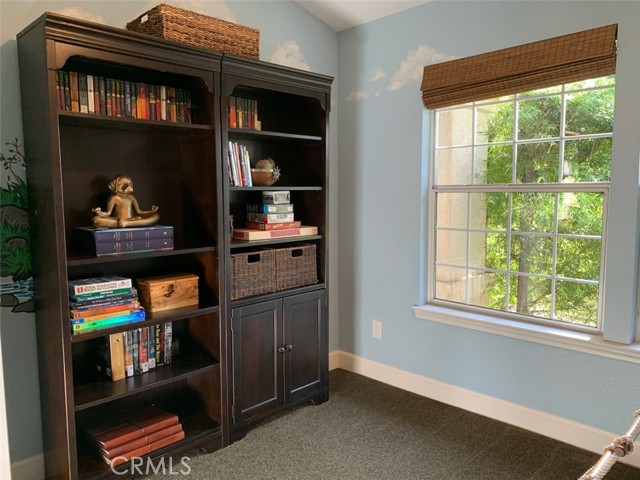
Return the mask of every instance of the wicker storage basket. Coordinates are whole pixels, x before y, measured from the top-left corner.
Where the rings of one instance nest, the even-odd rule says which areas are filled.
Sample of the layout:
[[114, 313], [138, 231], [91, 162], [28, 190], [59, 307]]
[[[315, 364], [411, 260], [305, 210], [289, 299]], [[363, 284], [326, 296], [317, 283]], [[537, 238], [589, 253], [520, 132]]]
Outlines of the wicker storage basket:
[[165, 4], [160, 4], [140, 16], [126, 25], [127, 30], [154, 36], [191, 45], [224, 52], [259, 60], [259, 30], [234, 23], [200, 14]]
[[232, 300], [262, 294], [275, 292], [276, 288], [276, 275], [275, 254], [275, 250], [261, 250], [259, 251], [251, 251], [231, 255], [231, 296]]
[[310, 244], [302, 244], [287, 248], [275, 249], [276, 278], [276, 287], [277, 291], [308, 285], [317, 283], [316, 245]]

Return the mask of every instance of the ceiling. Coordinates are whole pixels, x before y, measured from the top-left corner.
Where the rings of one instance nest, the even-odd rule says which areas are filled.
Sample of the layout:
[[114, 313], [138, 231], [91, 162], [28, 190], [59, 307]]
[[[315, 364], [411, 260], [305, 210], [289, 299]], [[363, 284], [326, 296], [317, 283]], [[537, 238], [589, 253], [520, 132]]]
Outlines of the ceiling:
[[356, 26], [381, 18], [428, 2], [432, 0], [295, 0], [299, 5], [338, 32]]

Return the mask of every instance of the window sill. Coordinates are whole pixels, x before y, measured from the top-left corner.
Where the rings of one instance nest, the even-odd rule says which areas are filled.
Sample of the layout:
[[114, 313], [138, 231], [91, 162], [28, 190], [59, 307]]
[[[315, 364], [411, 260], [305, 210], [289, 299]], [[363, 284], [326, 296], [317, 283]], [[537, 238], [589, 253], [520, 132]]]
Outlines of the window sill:
[[561, 348], [592, 354], [629, 362], [640, 363], [640, 343], [635, 343], [628, 345], [604, 341], [599, 334], [566, 330], [543, 325], [532, 324], [468, 312], [464, 312], [440, 306], [431, 305], [413, 306], [416, 317], [423, 319], [460, 327]]

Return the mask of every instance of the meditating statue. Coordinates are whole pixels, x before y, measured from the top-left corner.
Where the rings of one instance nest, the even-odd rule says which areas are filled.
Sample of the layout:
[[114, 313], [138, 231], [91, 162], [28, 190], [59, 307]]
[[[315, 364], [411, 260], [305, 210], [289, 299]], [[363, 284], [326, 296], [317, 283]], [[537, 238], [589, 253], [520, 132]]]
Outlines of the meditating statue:
[[121, 228], [153, 225], [159, 221], [158, 207], [154, 205], [150, 210], [141, 210], [137, 201], [133, 194], [133, 183], [130, 177], [125, 175], [120, 175], [109, 181], [109, 189], [113, 192], [108, 199], [106, 212], [99, 207], [92, 209], [95, 214], [92, 220], [94, 227], [105, 228]]

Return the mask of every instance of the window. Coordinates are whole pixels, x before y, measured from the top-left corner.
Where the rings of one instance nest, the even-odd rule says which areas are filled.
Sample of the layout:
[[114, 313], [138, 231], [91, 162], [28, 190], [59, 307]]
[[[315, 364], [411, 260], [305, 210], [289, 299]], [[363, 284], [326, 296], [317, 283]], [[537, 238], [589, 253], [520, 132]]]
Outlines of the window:
[[433, 145], [430, 180], [430, 245], [429, 300], [434, 303], [452, 304], [470, 309], [490, 309], [523, 319], [590, 330], [600, 329], [601, 300], [607, 203], [611, 166], [615, 85], [612, 75], [507, 96], [434, 110]]

